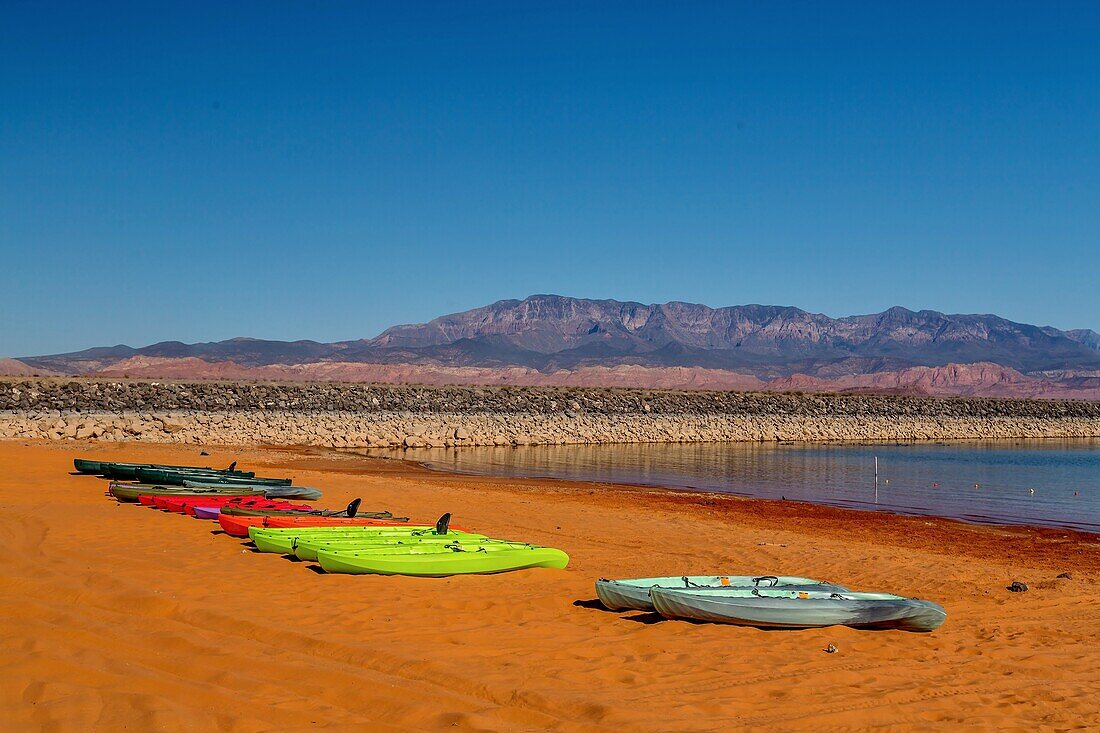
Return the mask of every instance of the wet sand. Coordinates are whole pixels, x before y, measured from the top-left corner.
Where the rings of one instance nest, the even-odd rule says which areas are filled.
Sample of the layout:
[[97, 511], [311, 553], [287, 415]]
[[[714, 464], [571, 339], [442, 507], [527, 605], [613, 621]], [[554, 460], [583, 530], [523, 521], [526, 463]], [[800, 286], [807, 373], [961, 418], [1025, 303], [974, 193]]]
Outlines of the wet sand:
[[[273, 449], [215, 450], [201, 459], [195, 446], [0, 442], [0, 536], [7, 552], [0, 570], [0, 730], [335, 731], [708, 731], [767, 727], [773, 730], [936, 729], [1057, 730], [1094, 728], [1100, 720], [1100, 602], [1100, 536], [1059, 530], [985, 527], [800, 504], [612, 486], [439, 474], [405, 463]], [[308, 564], [250, 552], [241, 542], [213, 531], [216, 525], [104, 499], [105, 480], [68, 475], [73, 456], [216, 465], [230, 462], [326, 489], [327, 507], [363, 495], [364, 505], [431, 520], [444, 511], [484, 533], [561, 547], [573, 558], [568, 571], [536, 570], [497, 576], [426, 579], [323, 575]], [[931, 634], [831, 629], [781, 632], [660, 620], [652, 614], [607, 612], [594, 603], [596, 577], [714, 573], [803, 575], [936, 600], [949, 610], [946, 625]], [[1030, 584], [1027, 594], [1005, 591], [1012, 579]]]

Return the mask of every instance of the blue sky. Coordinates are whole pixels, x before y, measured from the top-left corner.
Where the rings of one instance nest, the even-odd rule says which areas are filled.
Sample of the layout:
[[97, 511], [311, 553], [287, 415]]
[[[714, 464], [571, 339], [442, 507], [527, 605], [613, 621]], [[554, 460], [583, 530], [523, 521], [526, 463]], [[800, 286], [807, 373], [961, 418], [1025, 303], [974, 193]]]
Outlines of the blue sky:
[[0, 354], [29, 355], [119, 343], [216, 340], [234, 336], [328, 341], [372, 336], [390, 324], [416, 321], [506, 298], [546, 292], [600, 298], [793, 305], [834, 316], [878, 311], [895, 304], [954, 312], [991, 312], [1031, 324], [1100, 328], [1100, 5], [1093, 3], [474, 2], [430, 3], [28, 3], [6, 1], [0, 16]]

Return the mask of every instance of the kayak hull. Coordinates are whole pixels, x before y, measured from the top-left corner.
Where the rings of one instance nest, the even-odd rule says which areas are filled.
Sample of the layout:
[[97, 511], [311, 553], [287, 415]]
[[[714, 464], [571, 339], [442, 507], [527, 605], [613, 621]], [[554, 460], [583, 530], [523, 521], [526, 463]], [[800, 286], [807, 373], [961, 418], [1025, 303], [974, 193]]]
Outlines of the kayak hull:
[[[320, 535], [299, 530], [285, 530], [273, 532], [261, 527], [252, 527], [248, 534], [259, 552], [285, 554], [292, 554], [297, 543], [306, 538], [314, 539]], [[433, 527], [425, 525], [414, 526], [386, 524], [381, 522], [375, 525], [358, 527], [361, 531], [351, 535], [342, 536], [375, 537], [412, 537], [416, 536], [450, 538], [458, 541], [465, 533], [450, 531], [445, 535], [436, 535]]]
[[287, 485], [258, 484], [246, 482], [235, 482], [230, 484], [204, 481], [183, 481], [181, 485], [185, 488], [218, 489], [229, 487], [236, 488], [250, 488], [258, 492], [262, 492], [269, 498], [291, 498], [310, 501], [321, 499], [322, 493], [319, 489], [310, 487]]
[[651, 612], [655, 610], [650, 597], [651, 587], [684, 588], [771, 587], [794, 586], [804, 587], [820, 585], [822, 590], [847, 590], [847, 588], [814, 579], [796, 576], [732, 576], [673, 576], [617, 580], [599, 579], [595, 584], [597, 595], [602, 604], [610, 610], [634, 610]]
[[261, 493], [269, 499], [295, 499], [307, 502], [314, 502], [321, 498], [321, 489], [313, 489], [308, 486], [276, 486], [259, 483], [210, 483], [198, 481], [184, 481], [182, 488], [187, 489], [217, 490], [232, 489], [250, 489], [257, 493]]
[[215, 469], [211, 467], [201, 467], [155, 464], [141, 464], [120, 462], [100, 461], [76, 458], [74, 462], [74, 467], [77, 472], [90, 475], [103, 475], [113, 478], [132, 480], [136, 477], [136, 472], [138, 468], [164, 470], [205, 475], [219, 475], [241, 477], [252, 477], [255, 473], [225, 469]]
[[255, 516], [237, 516], [219, 513], [218, 519], [220, 526], [227, 534], [237, 537], [249, 537], [249, 528], [290, 528], [329, 527], [386, 526], [408, 527], [408, 522], [379, 519], [359, 519], [315, 517]]
[[109, 491], [119, 502], [137, 502], [140, 496], [241, 496], [258, 496], [258, 492], [252, 489], [233, 489], [217, 490], [157, 488], [151, 488], [139, 486], [130, 486], [123, 484], [111, 484]]
[[140, 467], [135, 469], [135, 478], [140, 481], [155, 483], [163, 483], [182, 486], [185, 481], [220, 484], [240, 484], [270, 486], [289, 486], [293, 480], [289, 478], [266, 478], [236, 474], [232, 475], [216, 473], [204, 474], [191, 471], [170, 470]]
[[[107, 463], [103, 465], [102, 475], [115, 480], [141, 480], [141, 475], [153, 475], [157, 472], [161, 475], [171, 474], [196, 480], [242, 479], [250, 479], [255, 475], [251, 472], [235, 472], [231, 473], [210, 469], [176, 468]], [[160, 483], [160, 478], [152, 480]]]
[[380, 534], [373, 538], [296, 539], [292, 547], [292, 553], [300, 560], [317, 562], [319, 550], [350, 551], [382, 547], [418, 546], [454, 544], [466, 546], [500, 543], [505, 541], [489, 538], [483, 535], [448, 533], [448, 536], [414, 536], [390, 534]]
[[929, 632], [942, 625], [946, 617], [946, 611], [936, 603], [881, 593], [800, 593], [796, 591], [779, 595], [779, 591], [760, 591], [761, 596], [754, 596], [744, 589], [722, 593], [662, 588], [651, 589], [650, 595], [657, 612], [668, 618], [723, 623], [769, 629], [803, 629], [842, 625], [862, 629], [891, 629], [920, 632]]
[[474, 551], [395, 554], [391, 553], [352, 553], [322, 550], [318, 552], [318, 562], [325, 571], [331, 573], [359, 574], [402, 575], [418, 577], [443, 577], [467, 574], [493, 574], [533, 568], [551, 568], [564, 569], [568, 563], [568, 554], [554, 548], [533, 548], [486, 551], [482, 548]]
[[293, 511], [308, 511], [312, 508], [307, 505], [297, 505], [282, 501], [275, 501], [260, 497], [220, 497], [214, 498], [203, 496], [171, 496], [165, 495], [152, 498], [156, 507], [166, 511], [194, 515], [194, 507], [211, 503], [219, 508], [227, 508], [237, 506], [245, 506], [268, 507], [272, 510]]

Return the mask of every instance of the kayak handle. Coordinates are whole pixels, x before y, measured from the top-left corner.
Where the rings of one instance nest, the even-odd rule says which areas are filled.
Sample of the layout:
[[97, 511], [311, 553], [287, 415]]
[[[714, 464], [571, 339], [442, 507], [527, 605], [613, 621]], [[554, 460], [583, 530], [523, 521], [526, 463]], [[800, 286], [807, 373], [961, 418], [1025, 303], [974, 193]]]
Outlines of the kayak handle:
[[773, 587], [779, 584], [779, 578], [776, 576], [761, 576], [753, 578], [753, 582], [755, 586], [759, 586], [761, 582], [766, 580], [771, 581], [770, 585], [765, 587]]

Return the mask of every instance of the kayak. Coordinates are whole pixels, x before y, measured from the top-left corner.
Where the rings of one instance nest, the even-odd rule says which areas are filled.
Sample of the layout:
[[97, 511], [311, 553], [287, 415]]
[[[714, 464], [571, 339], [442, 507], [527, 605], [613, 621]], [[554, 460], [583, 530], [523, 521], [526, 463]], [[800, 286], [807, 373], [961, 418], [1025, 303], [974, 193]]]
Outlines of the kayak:
[[509, 543], [478, 546], [475, 549], [452, 545], [436, 547], [404, 547], [351, 551], [318, 550], [318, 561], [324, 571], [332, 573], [403, 575], [422, 577], [441, 577], [463, 574], [487, 574], [539, 567], [564, 569], [568, 563], [568, 555], [559, 549]]
[[[324, 512], [309, 505], [299, 504], [292, 504], [283, 502], [280, 508], [262, 508], [258, 506], [228, 503], [219, 505], [207, 503], [200, 503], [193, 505], [196, 510], [200, 508], [214, 510], [214, 514], [208, 514], [202, 518], [215, 519], [222, 511], [231, 516], [278, 516], [282, 515], [295, 516], [326, 516]], [[392, 517], [390, 512], [370, 512], [364, 513], [365, 517], [370, 518], [387, 519]]]
[[255, 489], [247, 488], [215, 489], [194, 489], [172, 488], [162, 488], [113, 483], [109, 486], [109, 492], [120, 502], [137, 502], [140, 495], [155, 496], [159, 495], [190, 496], [254, 496], [259, 494]]
[[229, 484], [201, 481], [184, 481], [181, 488], [217, 489], [229, 486], [233, 488], [251, 488], [264, 493], [268, 498], [294, 498], [311, 501], [320, 499], [322, 495], [321, 490], [309, 487], [289, 485], [281, 485], [259, 484], [244, 482], [240, 482]]
[[[251, 495], [227, 497], [217, 497], [170, 494], [140, 494], [137, 499], [140, 504], [165, 511], [173, 511], [169, 506], [167, 502], [170, 500], [177, 500], [191, 499], [205, 502], [209, 502], [219, 498], [263, 499], [262, 495]], [[178, 511], [182, 511], [181, 507]]]
[[[234, 516], [275, 516], [284, 515], [293, 516], [302, 515], [325, 516], [325, 512], [308, 505], [301, 505], [301, 509], [260, 509], [237, 506], [227, 506], [222, 508], [226, 514]], [[371, 518], [387, 518], [385, 517], [371, 515]], [[377, 514], [389, 514], [385, 512]]]
[[[312, 515], [316, 511], [311, 507], [304, 505], [305, 509], [244, 509], [240, 506], [231, 504], [219, 504], [204, 501], [192, 505], [187, 513], [202, 519], [217, 520], [222, 512], [232, 516], [260, 516], [290, 514], [299, 515]], [[385, 512], [379, 512], [379, 518], [383, 518]], [[373, 512], [366, 515], [374, 517]]]
[[251, 476], [255, 474], [235, 470], [236, 463], [231, 464], [228, 469], [216, 469], [209, 467], [177, 466], [156, 464], [143, 464], [116, 462], [98, 461], [76, 458], [74, 462], [74, 468], [79, 473], [93, 475], [104, 475], [109, 472], [129, 472], [129, 475], [121, 478], [134, 478], [134, 472], [138, 468], [147, 468], [206, 473], [247, 476]]
[[[201, 504], [207, 504], [211, 501], [211, 497], [177, 496], [158, 496], [154, 498], [154, 503], [157, 508], [170, 512], [194, 515], [194, 507]], [[281, 501], [274, 501], [259, 496], [255, 497], [223, 497], [214, 500], [228, 506], [238, 505], [278, 508], [282, 509], [291, 508], [310, 510], [311, 506]]]
[[601, 603], [610, 610], [626, 610], [655, 611], [650, 596], [650, 589], [655, 587], [705, 589], [709, 588], [752, 587], [817, 586], [817, 590], [849, 590], [845, 587], [814, 579], [795, 576], [671, 576], [661, 577], [612, 580], [601, 578], [595, 582], [596, 593]]
[[204, 496], [260, 496], [270, 499], [295, 499], [310, 501], [320, 498], [320, 491], [304, 487], [282, 486], [269, 486], [229, 485], [207, 488], [195, 488], [179, 486], [166, 486], [146, 484], [111, 483], [108, 491], [120, 501], [137, 501], [137, 497], [141, 495]]
[[[303, 540], [324, 537], [325, 533], [317, 534], [306, 531], [315, 528], [293, 529], [271, 529], [260, 527], [253, 527], [249, 529], [248, 535], [260, 552], [272, 552], [282, 554], [292, 553], [298, 542]], [[461, 539], [466, 533], [449, 529], [446, 533], [438, 533], [432, 525], [400, 525], [380, 523], [369, 526], [365, 525], [354, 528], [363, 531], [351, 536], [380, 538], [389, 537], [436, 537], [446, 539]]]
[[[382, 521], [385, 525], [404, 526], [409, 526], [409, 519], [405, 517], [372, 519], [369, 513], [359, 512], [355, 517], [319, 516], [277, 516], [261, 517], [264, 521], [263, 526], [269, 528], [280, 528], [295, 529], [300, 528], [333, 526], [342, 527], [353, 527], [359, 525], [370, 526]], [[465, 529], [451, 524], [452, 529], [464, 530]]]
[[352, 550], [391, 546], [414, 545], [437, 545], [456, 544], [464, 546], [501, 543], [507, 541], [487, 537], [483, 535], [451, 532], [444, 536], [380, 533], [372, 537], [356, 537], [352, 536], [327, 538], [297, 537], [292, 544], [292, 554], [304, 561], [317, 561], [318, 550]]
[[98, 475], [102, 474], [104, 465], [107, 465], [107, 462], [76, 458], [74, 461], [74, 468], [76, 472], [89, 475]]
[[222, 499], [235, 498], [263, 498], [259, 495], [247, 495], [245, 496], [235, 495], [231, 497], [219, 496], [215, 497], [209, 496], [202, 496], [170, 494], [142, 493], [137, 496], [137, 502], [144, 506], [155, 508], [160, 508], [156, 500], [168, 497], [177, 498], [189, 498], [201, 500], [209, 502], [214, 502]]
[[943, 607], [929, 601], [908, 598], [886, 593], [837, 592], [752, 588], [732, 588], [719, 590], [674, 589], [657, 587], [651, 589], [650, 596], [657, 612], [668, 618], [716, 622], [774, 629], [800, 629], [842, 625], [863, 629], [891, 629], [926, 632], [938, 628], [947, 617]]
[[289, 478], [270, 478], [213, 473], [201, 474], [195, 472], [148, 468], [136, 468], [135, 477], [140, 481], [178, 485], [182, 485], [184, 481], [199, 481], [218, 484], [245, 484], [271, 486], [289, 486], [293, 480]]
[[266, 483], [260, 480], [244, 480], [228, 482], [195, 477], [194, 479], [185, 479], [179, 484], [173, 484], [187, 488], [217, 488], [227, 486], [225, 485], [260, 487], [266, 489], [281, 488], [289, 486], [298, 489], [311, 488], [290, 484], [280, 483], [278, 484]]
[[122, 464], [104, 464], [102, 475], [117, 480], [138, 480], [140, 472], [147, 471], [165, 471], [178, 475], [212, 480], [219, 477], [232, 478], [251, 478], [255, 476], [253, 472], [224, 471], [213, 469], [185, 468], [184, 467], [174, 468], [155, 466], [137, 466]]
[[[291, 518], [283, 516], [238, 516], [219, 514], [218, 519], [220, 526], [227, 534], [237, 537], [249, 537], [249, 528], [288, 528], [370, 526], [408, 526], [407, 521], [376, 519], [314, 517]], [[296, 518], [299, 522], [290, 521]]]
[[[247, 496], [227, 495], [214, 496], [202, 495], [177, 495], [162, 495], [157, 499], [162, 499], [170, 506], [170, 510], [177, 509], [186, 511], [187, 508], [197, 506], [215, 506], [221, 508], [233, 506], [262, 506], [291, 505], [281, 500], [270, 500], [259, 494]], [[162, 502], [158, 500], [154, 502], [158, 507]]]

